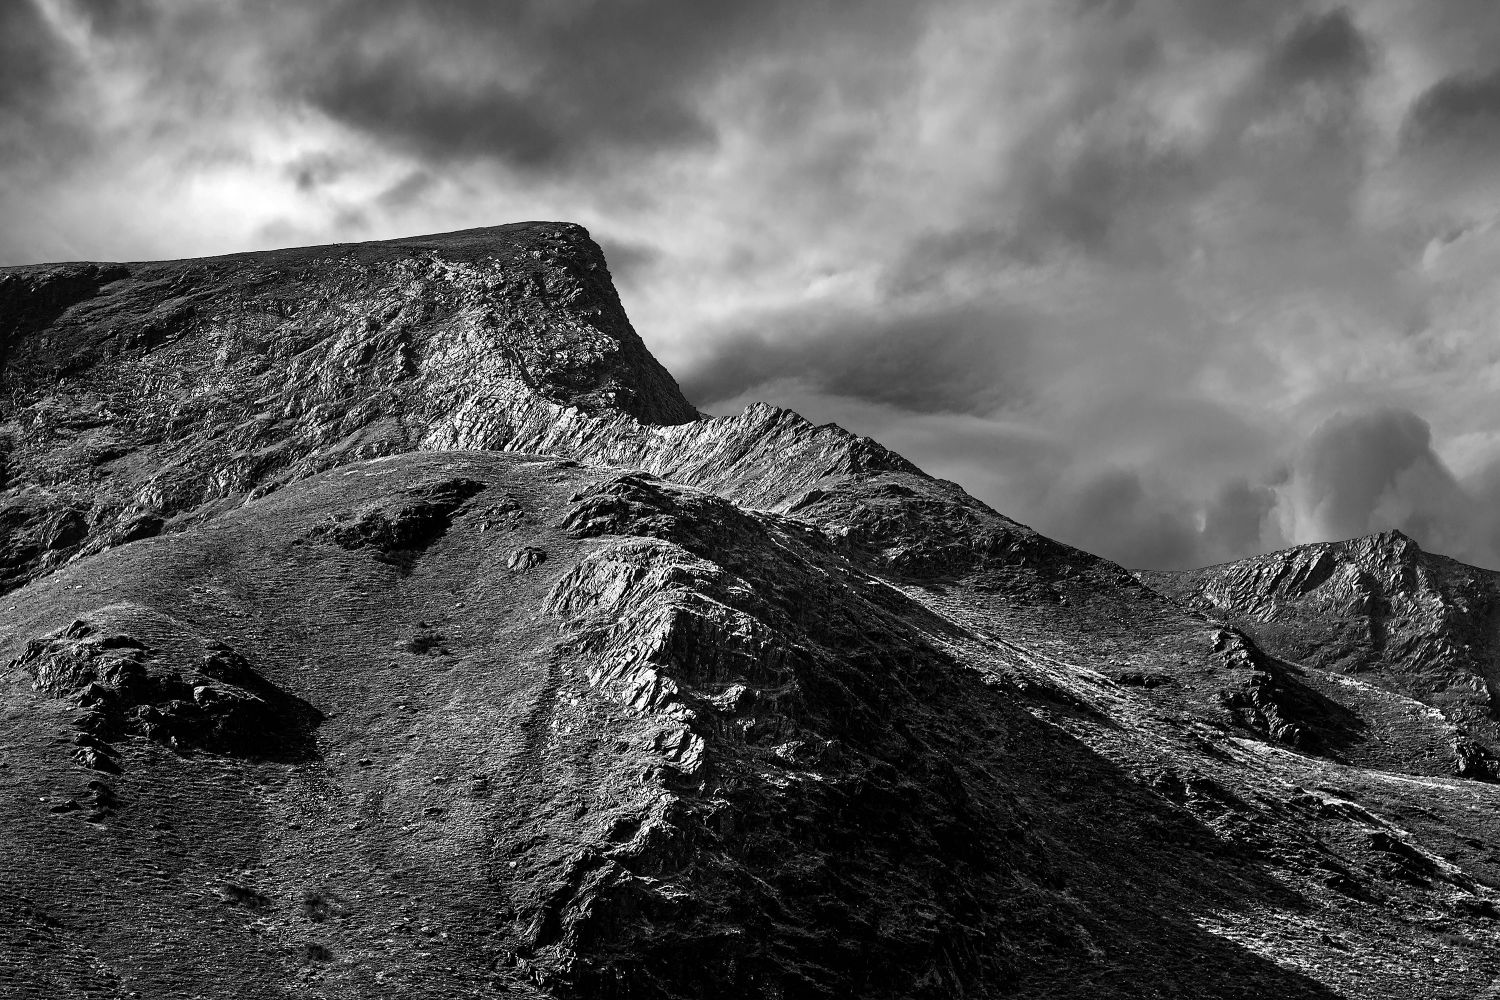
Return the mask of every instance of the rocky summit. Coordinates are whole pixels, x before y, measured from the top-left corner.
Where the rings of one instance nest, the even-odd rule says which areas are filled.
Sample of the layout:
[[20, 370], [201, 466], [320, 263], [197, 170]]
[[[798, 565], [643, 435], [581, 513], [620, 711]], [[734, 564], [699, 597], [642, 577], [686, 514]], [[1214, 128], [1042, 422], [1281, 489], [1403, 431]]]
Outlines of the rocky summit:
[[1500, 994], [1500, 792], [1495, 709], [1497, 576], [1427, 553], [1398, 534], [1292, 550], [1186, 574], [1138, 574], [1038, 535], [869, 440], [764, 404], [727, 418], [699, 415], [629, 325], [598, 247], [574, 225], [533, 223], [406, 240], [144, 264], [71, 264], [0, 269], [0, 811], [0, 995], [18, 997], [349, 998], [1476, 997]]

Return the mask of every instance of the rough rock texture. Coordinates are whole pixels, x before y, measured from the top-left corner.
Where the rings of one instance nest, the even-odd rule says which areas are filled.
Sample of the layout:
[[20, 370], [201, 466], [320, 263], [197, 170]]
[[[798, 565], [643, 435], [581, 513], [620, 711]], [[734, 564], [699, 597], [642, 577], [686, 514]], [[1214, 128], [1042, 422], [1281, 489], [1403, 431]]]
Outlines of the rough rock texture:
[[1268, 652], [1313, 668], [1351, 677], [1406, 696], [1440, 712], [1453, 730], [1450, 764], [1455, 774], [1492, 780], [1500, 776], [1500, 720], [1495, 695], [1500, 681], [1500, 575], [1421, 550], [1416, 542], [1396, 530], [1342, 542], [1308, 545], [1191, 572], [1144, 574], [1151, 586], [1247, 630]]
[[569, 225], [521, 225], [425, 240], [297, 250], [203, 260], [122, 265], [67, 265], [0, 269], [0, 531], [0, 582], [19, 583], [76, 556], [153, 534], [214, 501], [269, 489], [342, 462], [489, 435], [484, 446], [499, 445], [508, 421], [605, 412], [669, 426], [698, 416], [634, 332], [618, 302], [600, 252], [581, 228]]
[[74, 720], [75, 761], [96, 770], [120, 773], [112, 744], [126, 736], [140, 736], [179, 751], [199, 749], [230, 756], [306, 758], [311, 752], [310, 730], [319, 718], [317, 711], [269, 683], [226, 643], [210, 642], [205, 655], [186, 672], [172, 669], [141, 641], [129, 635], [103, 633], [82, 619], [60, 631], [32, 641], [10, 665], [31, 675], [36, 689], [68, 702], [82, 710]]
[[[389, 243], [149, 265], [71, 265], [0, 272], [7, 452], [0, 674], [0, 995], [215, 997], [1467, 997], [1485, 995], [1500, 976], [1500, 787], [1453, 776], [1455, 725], [1376, 658], [1357, 677], [1259, 638], [1257, 622], [1166, 595], [1115, 565], [1036, 535], [867, 440], [761, 405], [729, 418], [698, 417], [628, 327], [594, 245], [575, 227], [543, 223]], [[1349, 610], [1309, 618], [1345, 629]]]

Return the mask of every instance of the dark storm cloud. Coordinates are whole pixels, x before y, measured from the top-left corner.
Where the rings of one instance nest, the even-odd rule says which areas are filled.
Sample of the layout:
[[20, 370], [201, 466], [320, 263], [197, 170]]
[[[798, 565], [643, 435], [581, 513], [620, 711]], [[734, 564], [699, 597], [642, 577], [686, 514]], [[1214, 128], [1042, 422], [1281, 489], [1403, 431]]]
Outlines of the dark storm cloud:
[[[713, 144], [717, 125], [701, 108], [705, 89], [765, 44], [796, 47], [837, 28], [832, 17], [839, 4], [777, 0], [596, 2], [556, 3], [551, 0], [505, 4], [456, 0], [435, 6], [427, 3], [361, 0], [326, 9], [305, 42], [282, 53], [282, 70], [303, 97], [336, 119], [437, 161], [488, 156], [525, 171], [573, 166], [604, 150], [660, 151]], [[910, 23], [900, 4], [871, 5], [852, 30], [882, 33]]]
[[1059, 506], [1052, 516], [1058, 538], [1091, 551], [1107, 551], [1113, 560], [1131, 568], [1150, 569], [1176, 567], [1197, 563], [1200, 544], [1197, 534], [1188, 522], [1191, 513], [1148, 493], [1138, 472], [1125, 469], [1107, 469], [1080, 483], [1067, 483], [1051, 501]]
[[1022, 213], [1007, 242], [1006, 251], [1024, 260], [1035, 260], [1047, 250], [1060, 245], [1097, 254], [1113, 248], [1127, 249], [1135, 263], [1154, 256], [1148, 244], [1132, 241], [1129, 247], [1120, 247], [1120, 222], [1135, 209], [1166, 197], [1175, 201], [1200, 182], [1191, 158], [1176, 150], [1155, 147], [1142, 136], [1120, 141], [1108, 138], [1097, 139], [1062, 165], [1035, 163], [1036, 176], [1026, 182]]
[[1119, 9], [1127, 11], [1137, 10], [1157, 23], [1177, 27], [1186, 34], [1207, 40], [1218, 46], [1231, 48], [1262, 39], [1291, 14], [1305, 10], [1308, 5], [1304, 0], [1216, 0], [1211, 4], [1199, 0], [1146, 0], [1140, 3], [1128, 2], [1115, 5]]
[[1026, 319], [1018, 310], [947, 307], [904, 316], [876, 310], [854, 315], [810, 309], [760, 318], [756, 327], [715, 336], [712, 354], [683, 370], [679, 378], [686, 396], [700, 407], [741, 396], [778, 379], [793, 379], [811, 389], [836, 396], [898, 407], [913, 413], [970, 413], [991, 410], [1016, 387], [1013, 377], [1025, 349]]
[[1401, 133], [1403, 144], [1410, 148], [1420, 148], [1452, 142], [1469, 146], [1478, 145], [1491, 146], [1500, 141], [1500, 68], [1483, 75], [1465, 73], [1441, 80], [1419, 96], [1412, 104], [1403, 123]]
[[315, 191], [344, 176], [349, 172], [352, 166], [346, 158], [323, 153], [304, 155], [286, 166], [285, 172], [300, 191], [309, 192]]
[[155, 29], [160, 23], [161, 12], [158, 4], [150, 0], [74, 0], [73, 7], [86, 18], [93, 30], [109, 35], [148, 32]]
[[38, 105], [57, 83], [57, 49], [48, 30], [33, 6], [29, 2], [0, 4], [0, 107], [9, 110]]
[[[1304, 510], [1324, 534], [1337, 538], [1352, 537], [1375, 530], [1377, 510], [1401, 488], [1401, 477], [1410, 472], [1445, 490], [1453, 485], [1451, 478], [1431, 449], [1431, 432], [1428, 423], [1409, 410], [1383, 409], [1365, 413], [1339, 414], [1319, 424], [1302, 448], [1294, 464], [1294, 475]], [[1408, 523], [1382, 526], [1404, 528], [1412, 526]]]
[[538, 168], [553, 163], [572, 150], [565, 138], [571, 127], [561, 109], [539, 107], [525, 92], [511, 93], [501, 88], [435, 79], [396, 52], [373, 56], [356, 51], [335, 53], [308, 84], [308, 98], [323, 111], [351, 125], [406, 146], [427, 157], [437, 159], [483, 155], [494, 156], [521, 168]]
[[[1116, 264], [1134, 268], [1161, 266], [1174, 251], [1172, 242], [1189, 224], [1183, 217], [1227, 182], [1280, 186], [1264, 194], [1271, 205], [1299, 186], [1310, 192], [1295, 214], [1311, 208], [1337, 222], [1353, 193], [1363, 151], [1358, 85], [1373, 70], [1374, 50], [1346, 8], [1300, 14], [1297, 3], [1212, 5], [1215, 17], [1204, 19], [1202, 4], [1103, 4], [1105, 13], [1080, 22], [1098, 35], [1084, 44], [1057, 113], [1043, 117], [1017, 142], [1006, 166], [1007, 183], [989, 194], [993, 203], [977, 215], [996, 219], [919, 236], [892, 270], [894, 287], [915, 288], [953, 264], [1001, 265], [1009, 261], [1032, 263], [1060, 253], [1110, 254]], [[1176, 134], [1157, 111], [1169, 94], [1156, 82], [1171, 71], [1165, 51], [1182, 45], [1223, 47], [1226, 54], [1253, 55], [1260, 67], [1189, 135]], [[1265, 162], [1264, 127], [1271, 121], [1285, 131], [1289, 116], [1298, 142], [1282, 142], [1272, 162]], [[1323, 99], [1307, 104], [1304, 89], [1322, 92]]]
[[603, 252], [612, 278], [617, 285], [631, 285], [663, 257], [661, 252], [651, 245], [619, 239], [613, 239], [603, 235], [595, 237]]
[[1496, 458], [1464, 483], [1467, 492], [1475, 498], [1475, 507], [1478, 514], [1475, 532], [1477, 542], [1470, 550], [1473, 562], [1491, 569], [1500, 569], [1500, 458]]
[[1338, 413], [1319, 424], [1298, 447], [1289, 468], [1260, 483], [1241, 476], [1227, 480], [1210, 501], [1197, 507], [1171, 494], [1151, 490], [1141, 471], [1113, 467], [1081, 480], [1065, 476], [1054, 485], [1048, 500], [1048, 532], [1068, 542], [1098, 551], [1134, 568], [1177, 568], [1234, 559], [1300, 542], [1339, 540], [1395, 528], [1415, 538], [1423, 547], [1490, 568], [1500, 563], [1500, 460], [1461, 485], [1433, 448], [1430, 424], [1410, 410], [1391, 407]]
[[1339, 8], [1324, 14], [1314, 14], [1301, 21], [1291, 32], [1271, 59], [1268, 68], [1268, 77], [1274, 82], [1294, 83], [1364, 75], [1370, 70], [1373, 56], [1368, 43], [1353, 21], [1347, 8]]
[[1202, 551], [1196, 561], [1205, 562], [1233, 559], [1283, 545], [1286, 540], [1268, 523], [1277, 503], [1277, 493], [1271, 486], [1251, 483], [1247, 478], [1237, 477], [1225, 483], [1205, 510]]
[[412, 206], [431, 190], [436, 183], [436, 177], [428, 170], [417, 170], [410, 172], [376, 196], [377, 203], [382, 207], [388, 209], [402, 209]]
[[80, 144], [84, 134], [60, 105], [67, 92], [68, 57], [31, 2], [0, 2], [0, 164], [26, 157], [44, 162]]
[[1133, 569], [1168, 569], [1207, 565], [1263, 552], [1290, 544], [1274, 519], [1279, 497], [1275, 487], [1236, 476], [1225, 482], [1207, 502], [1195, 504], [1174, 490], [1150, 483], [1150, 471], [1110, 466], [1097, 471], [1073, 470], [1050, 484], [1043, 503], [1045, 532], [1078, 547], [1107, 554], [1111, 558]]
[[1492, 477], [1478, 477], [1478, 496], [1459, 483], [1433, 449], [1429, 423], [1407, 409], [1387, 408], [1335, 415], [1318, 426], [1303, 445], [1292, 466], [1291, 494], [1299, 515], [1317, 538], [1342, 539], [1391, 528], [1403, 530], [1425, 547], [1484, 566], [1495, 566], [1500, 553], [1494, 546], [1497, 520], [1483, 493], [1494, 487]]

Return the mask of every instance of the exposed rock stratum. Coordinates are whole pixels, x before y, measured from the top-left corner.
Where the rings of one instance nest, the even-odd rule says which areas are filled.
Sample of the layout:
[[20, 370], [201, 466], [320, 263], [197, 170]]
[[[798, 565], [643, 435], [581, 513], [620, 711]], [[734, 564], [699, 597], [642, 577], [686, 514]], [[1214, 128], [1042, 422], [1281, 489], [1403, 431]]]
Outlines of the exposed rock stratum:
[[871, 441], [763, 404], [729, 418], [697, 414], [628, 323], [598, 247], [573, 225], [532, 223], [425, 238], [170, 262], [0, 269], [0, 657], [0, 805], [8, 838], [0, 863], [0, 994], [21, 997], [1456, 997], [1500, 991], [1500, 791], [1495, 784], [1496, 575], [1426, 554], [1396, 535], [1300, 549], [1188, 574], [1135, 574], [1019, 525]]

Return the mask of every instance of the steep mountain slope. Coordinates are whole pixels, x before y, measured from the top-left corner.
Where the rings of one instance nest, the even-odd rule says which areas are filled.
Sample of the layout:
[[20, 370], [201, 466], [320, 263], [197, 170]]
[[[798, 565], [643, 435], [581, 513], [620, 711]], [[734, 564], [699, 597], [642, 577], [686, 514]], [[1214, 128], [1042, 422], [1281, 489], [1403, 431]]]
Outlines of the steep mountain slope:
[[1454, 729], [1453, 769], [1460, 775], [1491, 780], [1500, 775], [1500, 725], [1496, 721], [1495, 685], [1500, 682], [1500, 575], [1420, 550], [1416, 542], [1398, 531], [1340, 542], [1306, 545], [1232, 563], [1181, 573], [1146, 573], [1150, 585], [1243, 628], [1267, 651], [1314, 668], [1397, 692], [1441, 712]]
[[11, 580], [25, 579], [75, 554], [160, 531], [161, 524], [212, 500], [264, 488], [354, 459], [434, 446], [486, 433], [501, 441], [511, 421], [546, 420], [562, 407], [619, 413], [666, 425], [697, 417], [630, 327], [596, 248], [576, 226], [513, 226], [444, 238], [137, 265], [79, 265], [10, 269], [0, 275], [0, 356], [4, 361], [5, 423], [0, 442], [8, 502], [0, 517], [11, 538], [2, 569]]
[[5, 359], [0, 424], [7, 439], [5, 594], [0, 600], [0, 799], [11, 849], [0, 854], [0, 991], [18, 996], [593, 997], [1385, 997], [1482, 995], [1500, 975], [1500, 788], [1451, 776], [1453, 727], [1409, 694], [1270, 655], [1242, 631], [1166, 597], [1115, 565], [1040, 537], [871, 442], [764, 405], [727, 419], [697, 416], [628, 326], [597, 248], [579, 228], [547, 222], [388, 243], [142, 265], [67, 265], [0, 272]]

